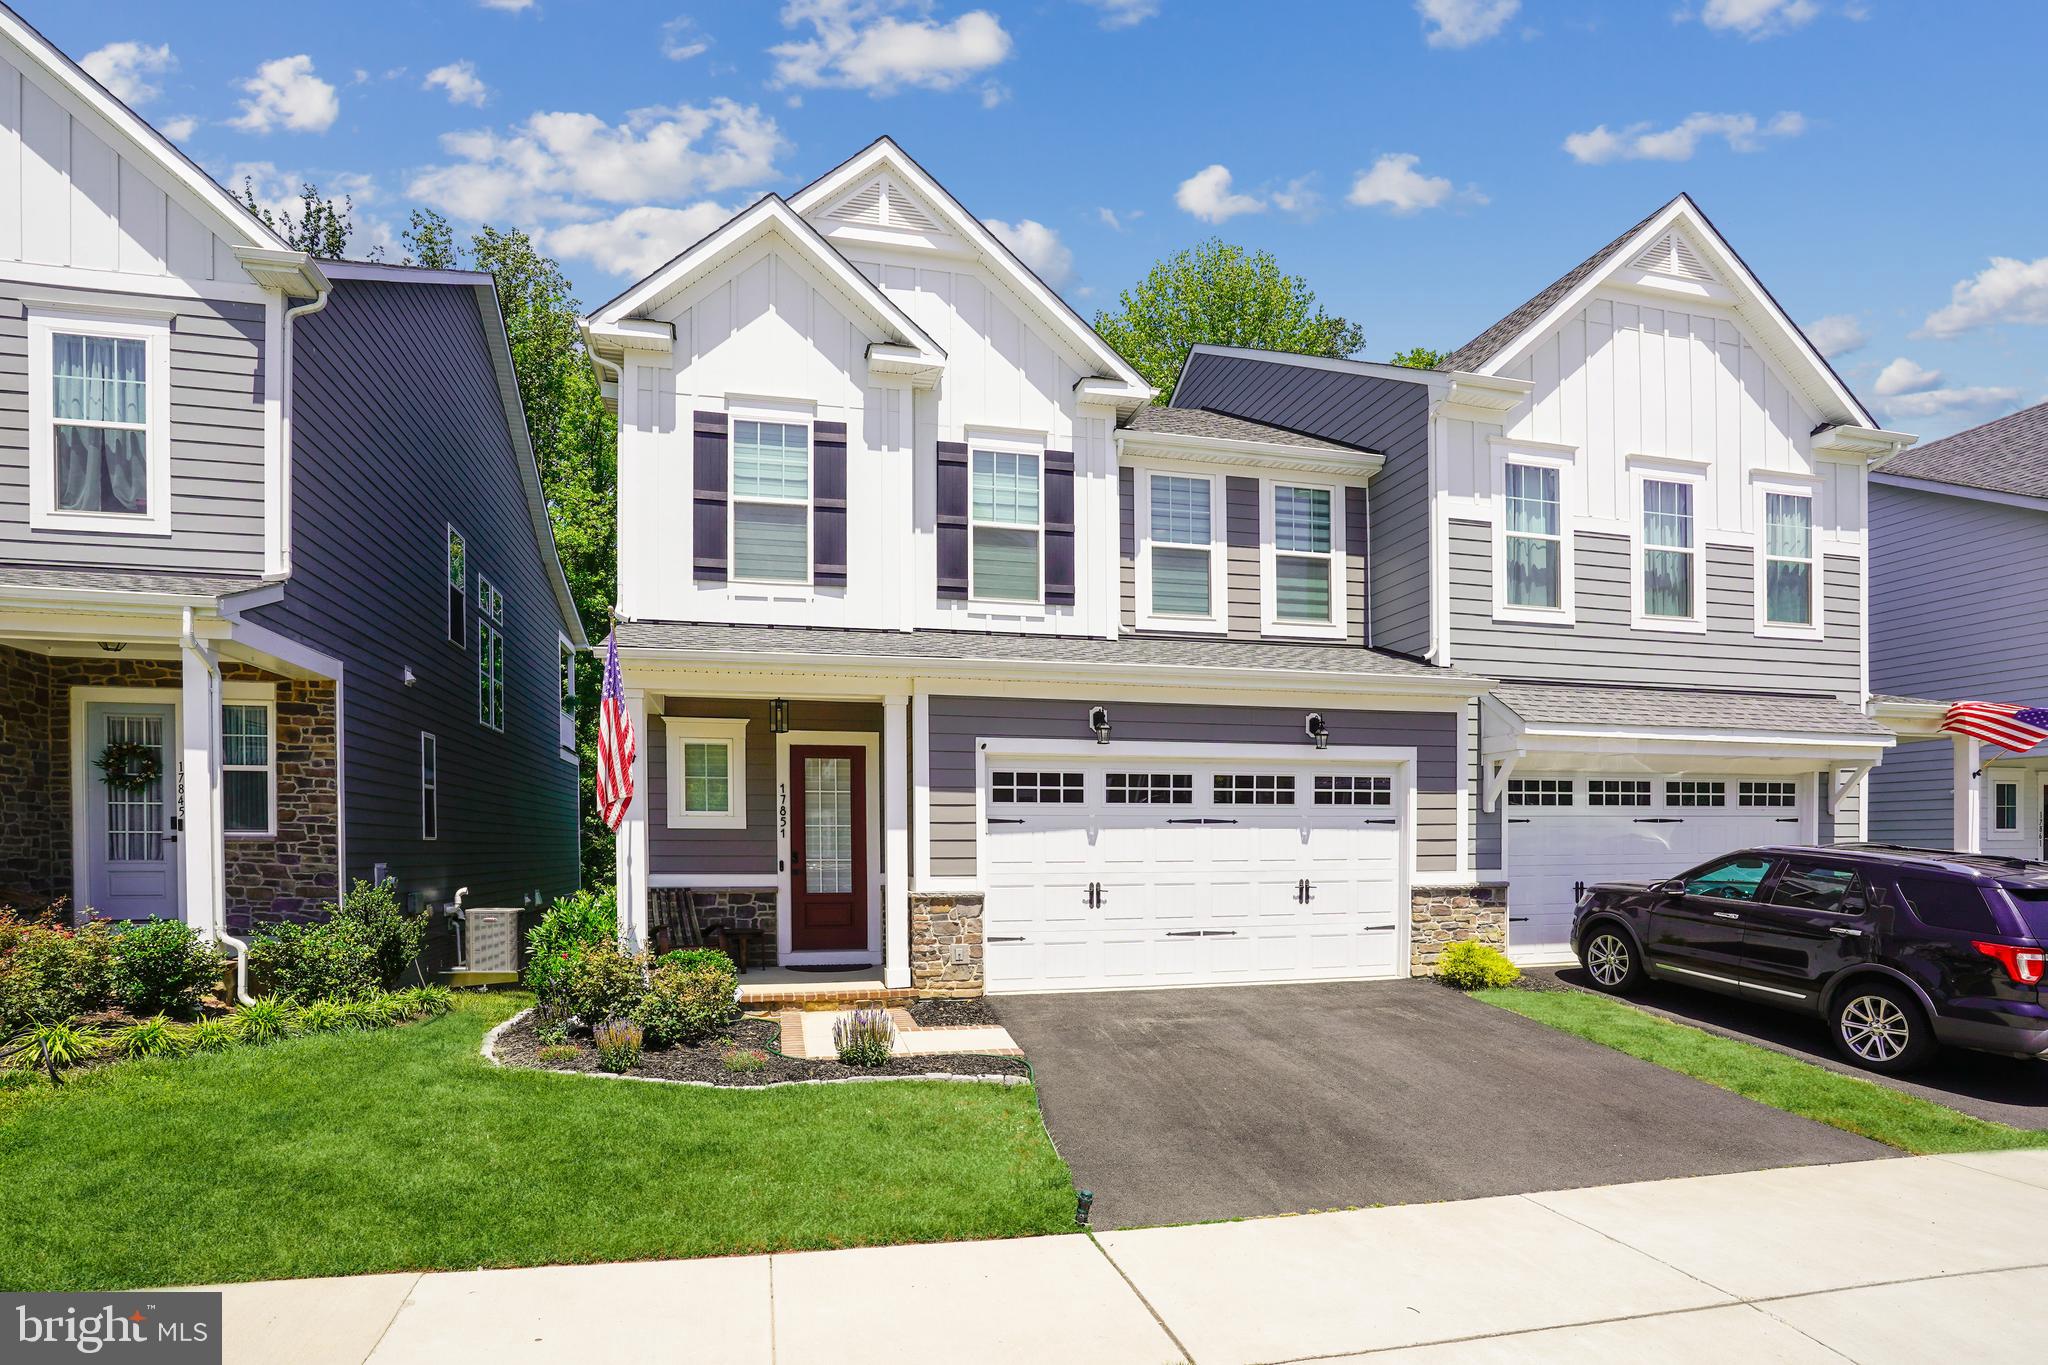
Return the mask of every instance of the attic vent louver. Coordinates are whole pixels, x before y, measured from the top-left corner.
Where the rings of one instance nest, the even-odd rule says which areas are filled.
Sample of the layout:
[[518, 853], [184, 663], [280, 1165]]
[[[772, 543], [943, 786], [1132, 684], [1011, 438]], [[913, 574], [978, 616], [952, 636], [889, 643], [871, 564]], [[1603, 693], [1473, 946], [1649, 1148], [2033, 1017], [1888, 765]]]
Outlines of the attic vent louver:
[[836, 220], [879, 226], [885, 222], [883, 203], [883, 185], [878, 179], [869, 184], [835, 208], [830, 215]]
[[904, 190], [895, 184], [888, 186], [887, 205], [889, 226], [922, 232], [935, 232], [937, 227], [933, 221]]
[[1631, 263], [1632, 268], [1700, 282], [1713, 282], [1713, 272], [1701, 261], [1689, 242], [1675, 231], [1667, 234], [1636, 257]]
[[887, 177], [878, 177], [831, 209], [828, 216], [836, 221], [922, 233], [936, 233], [939, 229], [934, 221], [907, 191]]

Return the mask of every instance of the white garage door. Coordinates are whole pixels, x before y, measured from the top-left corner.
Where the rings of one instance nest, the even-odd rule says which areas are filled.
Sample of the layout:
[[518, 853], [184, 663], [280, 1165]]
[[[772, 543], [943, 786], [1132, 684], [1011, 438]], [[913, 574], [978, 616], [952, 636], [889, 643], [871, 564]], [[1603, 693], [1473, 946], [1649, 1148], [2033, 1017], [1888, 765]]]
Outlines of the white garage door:
[[1568, 958], [1570, 926], [1579, 886], [1608, 881], [1647, 881], [1672, 876], [1717, 855], [1750, 845], [1805, 842], [1813, 779], [1705, 777], [1543, 777], [1511, 778], [1501, 803], [1504, 822], [1504, 871], [1509, 883], [1510, 954], [1523, 962]]
[[1083, 989], [1392, 976], [1405, 971], [1399, 875], [1407, 795], [1393, 766], [1335, 763], [1229, 764], [1135, 760], [1079, 761], [989, 759], [981, 855], [986, 874], [985, 972], [990, 991]]

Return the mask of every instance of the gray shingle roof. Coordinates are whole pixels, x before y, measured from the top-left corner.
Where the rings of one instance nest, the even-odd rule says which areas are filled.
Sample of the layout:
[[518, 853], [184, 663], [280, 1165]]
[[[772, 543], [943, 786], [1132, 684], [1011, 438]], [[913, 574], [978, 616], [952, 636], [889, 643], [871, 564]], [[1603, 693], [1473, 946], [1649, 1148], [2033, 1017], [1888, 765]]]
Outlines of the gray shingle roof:
[[72, 589], [120, 594], [164, 594], [217, 597], [262, 586], [265, 580], [259, 577], [196, 575], [162, 572], [80, 569], [11, 564], [0, 566], [0, 588]]
[[1490, 695], [1522, 719], [1534, 724], [1610, 725], [1689, 730], [1716, 729], [1780, 732], [1805, 732], [1842, 736], [1885, 738], [1891, 733], [1856, 707], [1833, 698], [1779, 694], [1615, 688], [1519, 683], [1497, 686]]
[[1137, 637], [1103, 638], [931, 631], [905, 632], [851, 629], [751, 626], [626, 620], [616, 627], [620, 648], [747, 654], [814, 654], [823, 656], [1156, 667], [1166, 669], [1263, 669], [1284, 672], [1476, 682], [1474, 677], [1351, 645]]
[[1259, 422], [1202, 409], [1147, 406], [1140, 409], [1124, 429], [1165, 434], [1273, 444], [1328, 451], [1355, 453], [1363, 449]]
[[1957, 433], [1910, 449], [1882, 465], [1880, 473], [2025, 496], [2048, 498], [2048, 401]]
[[1509, 345], [1590, 275], [1602, 267], [1633, 237], [1677, 200], [1674, 196], [1530, 299], [1443, 359], [1436, 368], [1445, 371], [1476, 371]]

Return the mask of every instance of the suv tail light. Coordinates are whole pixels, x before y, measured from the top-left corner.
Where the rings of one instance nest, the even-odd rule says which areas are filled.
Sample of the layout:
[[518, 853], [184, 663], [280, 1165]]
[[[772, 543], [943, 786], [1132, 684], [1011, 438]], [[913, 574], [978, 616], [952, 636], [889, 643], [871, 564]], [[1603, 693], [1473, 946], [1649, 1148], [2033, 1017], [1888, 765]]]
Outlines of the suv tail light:
[[2044, 969], [2048, 969], [2048, 952], [2038, 947], [2026, 947], [1998, 942], [1976, 941], [1972, 945], [1980, 952], [1999, 961], [2014, 982], [2025, 985], [2038, 985], [2043, 979]]

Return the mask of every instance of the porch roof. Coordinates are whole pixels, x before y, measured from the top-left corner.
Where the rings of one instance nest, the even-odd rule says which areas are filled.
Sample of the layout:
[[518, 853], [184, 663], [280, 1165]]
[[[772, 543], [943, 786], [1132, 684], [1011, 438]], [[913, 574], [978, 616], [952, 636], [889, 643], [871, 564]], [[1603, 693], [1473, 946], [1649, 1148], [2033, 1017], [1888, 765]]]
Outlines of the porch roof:
[[1513, 683], [1497, 686], [1490, 698], [1530, 727], [1599, 727], [1630, 731], [1720, 731], [1806, 735], [1883, 740], [1893, 732], [1855, 706], [1827, 696]]
[[217, 598], [263, 586], [267, 580], [257, 576], [198, 575], [173, 572], [78, 568], [11, 564], [0, 566], [0, 594], [12, 591], [59, 591], [75, 593], [100, 593], [122, 596], [163, 596], [187, 598]]

